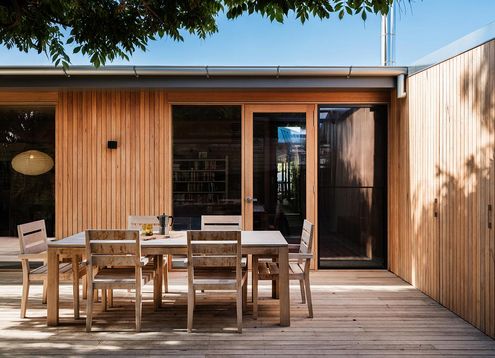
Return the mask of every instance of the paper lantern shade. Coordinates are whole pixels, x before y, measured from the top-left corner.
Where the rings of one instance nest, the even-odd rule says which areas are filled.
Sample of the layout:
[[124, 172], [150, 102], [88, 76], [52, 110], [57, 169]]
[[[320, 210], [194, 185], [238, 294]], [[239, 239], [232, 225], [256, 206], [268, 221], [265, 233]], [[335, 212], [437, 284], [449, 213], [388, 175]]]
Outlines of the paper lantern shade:
[[27, 175], [34, 176], [43, 174], [49, 171], [53, 168], [54, 164], [53, 160], [48, 154], [35, 150], [28, 150], [17, 155], [12, 159], [11, 164], [14, 170], [22, 174]]

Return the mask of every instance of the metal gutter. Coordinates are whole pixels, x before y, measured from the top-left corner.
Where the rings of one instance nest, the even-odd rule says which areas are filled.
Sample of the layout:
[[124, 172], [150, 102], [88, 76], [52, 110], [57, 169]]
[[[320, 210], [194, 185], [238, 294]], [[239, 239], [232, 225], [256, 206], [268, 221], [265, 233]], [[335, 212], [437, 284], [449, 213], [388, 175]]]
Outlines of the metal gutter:
[[64, 76], [68, 77], [75, 76], [127, 76], [138, 77], [142, 76], [157, 77], [251, 77], [325, 77], [393, 77], [407, 74], [407, 67], [390, 67], [380, 66], [374, 67], [356, 66], [334, 66], [330, 67], [324, 66], [212, 66], [108, 66], [97, 68], [90, 66], [71, 66], [66, 72], [62, 67], [40, 66], [0, 66], [0, 76]]

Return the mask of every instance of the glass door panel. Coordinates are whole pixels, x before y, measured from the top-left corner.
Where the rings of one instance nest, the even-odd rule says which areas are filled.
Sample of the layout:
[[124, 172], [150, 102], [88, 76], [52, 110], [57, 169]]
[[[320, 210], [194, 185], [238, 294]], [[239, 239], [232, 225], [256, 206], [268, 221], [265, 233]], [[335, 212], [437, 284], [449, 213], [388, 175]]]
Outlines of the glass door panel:
[[347, 107], [329, 106], [320, 106], [319, 111], [318, 146], [319, 151], [318, 188], [318, 235], [319, 267], [384, 267], [386, 255], [386, 149], [387, 135], [386, 131], [387, 115], [387, 106], [351, 106]]
[[173, 105], [172, 109], [173, 127], [173, 202], [174, 230], [201, 229], [201, 215], [241, 215], [241, 106], [207, 105]]
[[289, 242], [296, 243], [300, 241], [303, 220], [306, 216], [306, 113], [264, 112], [254, 112], [252, 117], [253, 123], [253, 197], [253, 230], [279, 230]]

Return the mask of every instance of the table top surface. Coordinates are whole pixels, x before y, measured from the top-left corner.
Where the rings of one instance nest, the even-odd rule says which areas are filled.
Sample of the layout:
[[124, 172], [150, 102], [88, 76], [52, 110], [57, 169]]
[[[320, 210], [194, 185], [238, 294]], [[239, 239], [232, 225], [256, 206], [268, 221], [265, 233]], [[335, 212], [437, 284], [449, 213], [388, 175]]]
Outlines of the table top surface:
[[[243, 247], [281, 247], [288, 246], [287, 242], [280, 231], [241, 231], [241, 241]], [[141, 246], [144, 248], [162, 247], [177, 248], [182, 248], [187, 247], [187, 231], [174, 231], [167, 235], [141, 236]], [[48, 242], [48, 248], [85, 248], [85, 232], [80, 232], [59, 240]]]

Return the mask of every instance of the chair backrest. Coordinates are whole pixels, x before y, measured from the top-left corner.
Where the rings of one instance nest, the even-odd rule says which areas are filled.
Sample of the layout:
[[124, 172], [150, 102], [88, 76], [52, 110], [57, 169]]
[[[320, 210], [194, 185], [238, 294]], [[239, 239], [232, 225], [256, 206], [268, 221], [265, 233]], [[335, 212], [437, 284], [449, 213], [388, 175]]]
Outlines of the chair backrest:
[[241, 261], [241, 231], [187, 231], [188, 257], [188, 271], [189, 277], [194, 277], [194, 271], [196, 268], [201, 269], [235, 269], [238, 283], [242, 276]]
[[141, 258], [141, 249], [139, 231], [135, 230], [88, 230], [85, 232], [86, 240], [86, 249], [90, 267], [95, 266], [101, 267], [108, 266], [118, 267], [121, 266], [139, 266]]
[[143, 224], [149, 224], [153, 225], [153, 231], [158, 231], [160, 230], [160, 226], [158, 218], [155, 216], [134, 216], [130, 215], [132, 216], [128, 216], [128, 229], [131, 230], [141, 230]]
[[300, 247], [299, 248], [299, 252], [305, 254], [312, 253], [313, 237], [314, 225], [310, 222], [308, 220], [304, 220], [301, 237]]
[[42, 252], [47, 251], [48, 247], [47, 242], [47, 238], [45, 222], [44, 220], [40, 220], [32, 222], [23, 224], [17, 226], [20, 245], [20, 254], [38, 254]]
[[242, 230], [242, 216], [230, 215], [202, 215], [201, 218], [201, 230], [208, 231], [231, 231]]

